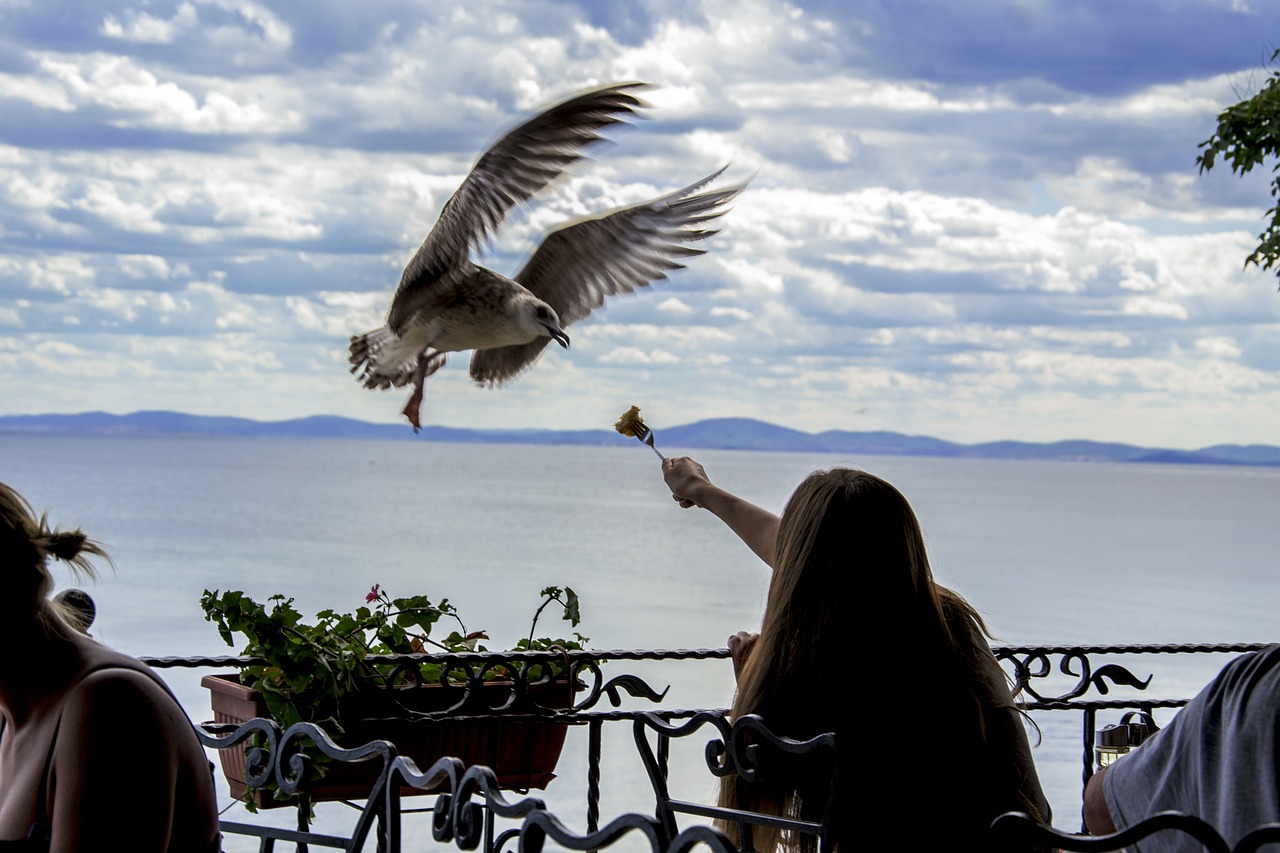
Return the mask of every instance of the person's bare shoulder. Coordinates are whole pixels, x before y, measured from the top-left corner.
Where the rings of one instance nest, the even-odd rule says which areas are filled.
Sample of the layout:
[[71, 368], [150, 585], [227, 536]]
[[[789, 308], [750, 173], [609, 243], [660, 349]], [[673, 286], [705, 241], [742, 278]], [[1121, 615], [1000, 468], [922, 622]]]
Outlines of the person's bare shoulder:
[[101, 731], [112, 725], [128, 725], [131, 730], [138, 731], [140, 726], [166, 726], [187, 722], [185, 714], [172, 697], [144, 667], [140, 661], [105, 647], [88, 650], [86, 664], [91, 670], [67, 694], [63, 708], [63, 726]]

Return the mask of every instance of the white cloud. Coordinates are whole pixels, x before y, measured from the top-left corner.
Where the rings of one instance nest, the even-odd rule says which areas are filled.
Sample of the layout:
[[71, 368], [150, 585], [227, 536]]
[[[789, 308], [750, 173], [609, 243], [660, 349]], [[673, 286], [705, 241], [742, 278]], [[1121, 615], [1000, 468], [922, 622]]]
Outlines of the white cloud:
[[745, 309], [736, 307], [720, 306], [713, 306], [710, 311], [711, 317], [726, 317], [742, 321], [748, 321], [752, 319], [753, 315]]
[[44, 53], [35, 55], [42, 76], [29, 80], [3, 82], [3, 90], [40, 106], [52, 105], [67, 111], [82, 107], [100, 107], [114, 114], [110, 122], [114, 126], [178, 130], [198, 134], [255, 133], [278, 134], [302, 128], [302, 115], [290, 105], [288, 95], [274, 86], [258, 87], [251, 81], [226, 81], [191, 79], [196, 85], [188, 86], [173, 79], [166, 80], [128, 57], [105, 54], [63, 55]]
[[198, 14], [193, 4], [184, 2], [180, 4], [172, 17], [166, 19], [133, 10], [126, 10], [123, 22], [114, 15], [109, 14], [104, 17], [100, 30], [105, 36], [132, 42], [151, 44], [168, 44], [199, 26]]
[[168, 263], [165, 258], [153, 255], [118, 255], [117, 261], [123, 273], [129, 277], [138, 279], [151, 278], [165, 279], [169, 277], [171, 271]]
[[197, 0], [200, 4], [216, 7], [235, 14], [246, 27], [242, 28], [223, 27], [216, 30], [220, 40], [229, 41], [228, 34], [233, 33], [238, 37], [248, 31], [268, 45], [278, 48], [288, 48], [293, 40], [291, 28], [269, 9], [261, 4], [243, 0]]
[[1084, 118], [1102, 118], [1112, 120], [1144, 120], [1154, 117], [1164, 120], [1177, 116], [1209, 120], [1217, 116], [1224, 106], [1240, 99], [1239, 78], [1234, 74], [1221, 74], [1206, 78], [1192, 78], [1173, 84], [1154, 85], [1142, 88], [1130, 95], [1112, 99], [1094, 98], [1081, 99], [1066, 106], [1053, 106], [1050, 112]]
[[[381, 323], [402, 268], [484, 145], [536, 106], [594, 82], [637, 78], [655, 82], [648, 119], [615, 134], [546, 196], [516, 211], [485, 260], [510, 275], [545, 231], [563, 221], [662, 193], [728, 162], [755, 178], [686, 271], [607, 308], [573, 330], [574, 349], [554, 352], [500, 395], [472, 389], [461, 354], [433, 380], [434, 412], [457, 423], [581, 426], [600, 396], [629, 397], [637, 385], [657, 389], [688, 418], [739, 413], [822, 430], [865, 410], [857, 425], [973, 439], [1088, 437], [1192, 445], [1247, 439], [1275, 441], [1280, 307], [1270, 275], [1241, 268], [1269, 203], [1264, 182], [1195, 173], [1195, 147], [1249, 78], [1191, 36], [1174, 37], [1160, 66], [1081, 41], [1027, 60], [999, 39], [979, 54], [959, 20], [943, 54], [922, 62], [929, 45], [901, 42], [894, 11], [831, 6], [822, 12], [773, 0], [704, 0], [674, 13], [657, 4], [615, 30], [573, 6], [436, 7], [413, 16], [378, 6], [344, 19], [321, 5], [307, 14], [235, 0], [107, 9], [84, 40], [66, 46], [13, 35], [17, 59], [0, 78], [0, 104], [23, 124], [0, 148], [0, 328], [0, 379], [5, 407], [171, 408], [276, 417], [330, 411], [392, 421], [402, 400], [363, 391], [345, 374], [347, 336]], [[45, 368], [64, 380], [52, 397], [26, 387]], [[1026, 14], [1076, 26], [1044, 6]], [[1084, 65], [1105, 70], [1108, 80], [1089, 82]], [[1203, 410], [1233, 413], [1215, 423]]]
[[598, 357], [599, 362], [607, 364], [623, 364], [642, 365], [679, 363], [680, 359], [669, 352], [662, 350], [645, 351], [635, 347], [618, 347]]
[[1196, 340], [1195, 345], [1196, 350], [1207, 355], [1227, 359], [1238, 359], [1242, 353], [1242, 349], [1236, 341], [1227, 337], [1207, 337]]
[[64, 112], [73, 112], [77, 107], [65, 87], [56, 80], [33, 78], [29, 75], [0, 73], [0, 98], [24, 101], [42, 109]]
[[1124, 300], [1123, 313], [1130, 315], [1183, 320], [1187, 319], [1188, 313], [1185, 307], [1177, 303], [1143, 296]]
[[116, 187], [105, 182], [95, 181], [86, 186], [83, 196], [72, 202], [71, 206], [98, 217], [121, 230], [148, 233], [159, 233], [164, 227], [155, 220], [153, 210], [145, 205], [124, 200], [119, 195]]
[[[37, 258], [21, 259], [10, 257], [0, 257], [0, 274], [19, 283], [19, 293], [27, 287], [31, 291], [58, 294], [65, 294], [92, 281], [94, 270], [81, 258], [66, 256], [46, 256]], [[19, 308], [29, 307], [31, 303], [23, 300]]]

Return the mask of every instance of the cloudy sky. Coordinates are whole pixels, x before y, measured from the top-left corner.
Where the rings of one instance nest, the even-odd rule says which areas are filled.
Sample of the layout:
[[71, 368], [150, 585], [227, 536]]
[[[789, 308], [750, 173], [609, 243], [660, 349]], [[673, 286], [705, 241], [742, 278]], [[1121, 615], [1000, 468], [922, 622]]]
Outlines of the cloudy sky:
[[1275, 275], [1242, 268], [1271, 205], [1266, 168], [1241, 179], [1224, 166], [1201, 176], [1194, 159], [1220, 111], [1261, 86], [1280, 40], [1280, 5], [1259, 0], [823, 0], [713, 0], [255, 3], [242, 0], [0, 0], [0, 414], [161, 409], [277, 420], [325, 413], [396, 424], [405, 394], [362, 389], [348, 372], [348, 337], [381, 324], [402, 268], [482, 149], [535, 110], [589, 86], [632, 79], [650, 83], [645, 119], [619, 130], [565, 181], [512, 216], [482, 261], [512, 275], [546, 230], [564, 219], [652, 197], [731, 163], [732, 177], [755, 176], [701, 256], [668, 281], [611, 303], [571, 331], [573, 348], [548, 350], [532, 370], [500, 390], [472, 385], [463, 353], [427, 382], [424, 422], [451, 426], [605, 428], [634, 403], [654, 428], [718, 416], [754, 417], [808, 431], [887, 429], [964, 441], [1086, 438], [1173, 447], [1277, 441], [1280, 434], [1280, 302]]

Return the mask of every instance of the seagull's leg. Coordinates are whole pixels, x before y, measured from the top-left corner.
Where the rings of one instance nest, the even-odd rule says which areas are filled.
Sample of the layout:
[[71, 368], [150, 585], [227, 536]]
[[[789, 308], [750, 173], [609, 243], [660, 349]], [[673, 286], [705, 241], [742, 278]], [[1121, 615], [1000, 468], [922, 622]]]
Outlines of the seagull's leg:
[[422, 385], [419, 381], [415, 386], [414, 390], [409, 399], [402, 410], [402, 414], [406, 416], [411, 424], [415, 433], [420, 430], [420, 409], [423, 398], [423, 392]]
[[429, 372], [432, 352], [428, 347], [419, 356], [418, 365], [414, 376], [413, 391], [401, 412], [406, 416], [416, 433], [420, 430], [420, 411], [423, 399], [423, 387], [425, 379]]

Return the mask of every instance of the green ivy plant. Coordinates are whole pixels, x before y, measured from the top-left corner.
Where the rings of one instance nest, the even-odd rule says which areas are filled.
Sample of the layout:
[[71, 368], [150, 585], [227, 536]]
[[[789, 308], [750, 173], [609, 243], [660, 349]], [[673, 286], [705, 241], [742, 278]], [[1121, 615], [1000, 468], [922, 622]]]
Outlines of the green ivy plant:
[[[215, 624], [222, 639], [233, 648], [236, 633], [248, 639], [238, 654], [265, 659], [265, 663], [242, 668], [240, 682], [260, 691], [272, 718], [284, 728], [299, 722], [313, 722], [336, 737], [344, 732], [341, 723], [343, 699], [373, 684], [386, 685], [391, 677], [439, 684], [443, 674], [447, 681], [461, 681], [435, 662], [426, 661], [409, 670], [370, 660], [370, 656], [432, 652], [488, 652], [482, 642], [490, 639], [485, 631], [469, 631], [448, 598], [435, 603], [423, 595], [393, 599], [376, 583], [366, 596], [365, 605], [347, 614], [324, 609], [309, 623], [293, 605], [294, 598], [272, 595], [265, 606], [239, 590], [204, 591], [200, 601], [206, 620]], [[547, 607], [556, 602], [562, 608], [562, 618], [576, 628], [580, 621], [580, 599], [570, 587], [544, 587], [527, 636], [517, 641], [512, 651], [583, 650], [590, 639], [574, 631], [569, 638], [535, 637], [538, 621]], [[430, 635], [442, 618], [458, 626], [442, 639]], [[505, 666], [486, 668], [485, 681], [510, 678]], [[551, 678], [564, 676], [566, 663], [557, 659], [549, 664]], [[534, 664], [525, 671], [530, 681], [542, 678], [541, 666]], [[316, 756], [314, 776], [323, 776], [323, 756]]]

